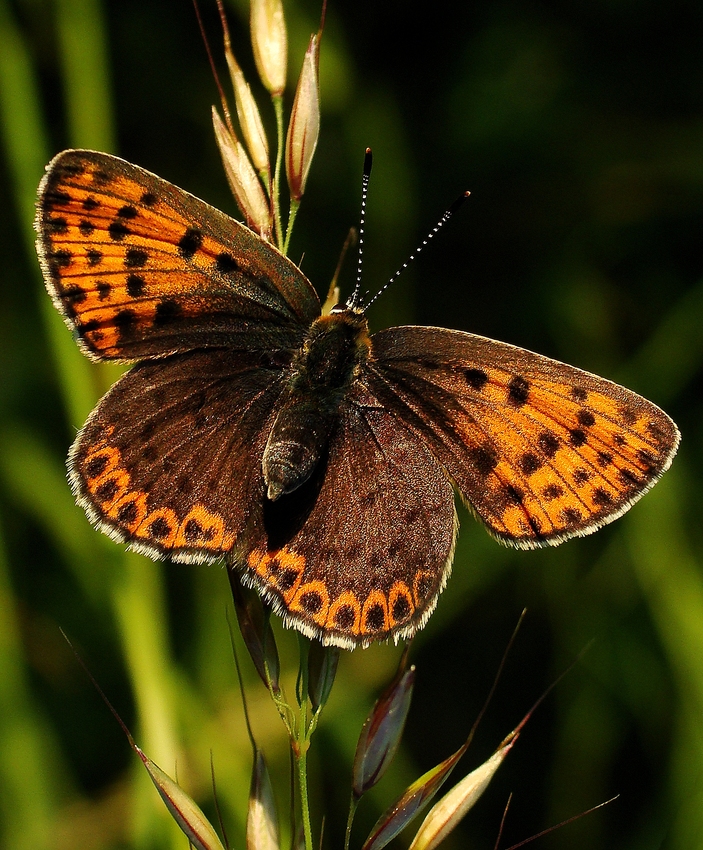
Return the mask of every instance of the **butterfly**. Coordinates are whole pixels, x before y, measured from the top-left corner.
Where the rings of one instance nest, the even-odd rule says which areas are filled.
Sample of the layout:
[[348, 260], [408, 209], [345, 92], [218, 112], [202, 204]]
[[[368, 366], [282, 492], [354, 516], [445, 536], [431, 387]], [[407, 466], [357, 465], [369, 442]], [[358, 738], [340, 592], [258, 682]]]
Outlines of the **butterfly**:
[[299, 268], [245, 226], [157, 176], [114, 156], [70, 149], [53, 158], [40, 185], [36, 221], [38, 253], [49, 293], [89, 358], [136, 363], [101, 400], [74, 441], [68, 460], [70, 485], [90, 520], [109, 536], [153, 557], [185, 562], [212, 562], [221, 558], [302, 633], [348, 649], [377, 640], [409, 638], [426, 623], [449, 576], [458, 527], [454, 489], [499, 542], [527, 549], [590, 533], [624, 513], [669, 468], [680, 438], [674, 422], [653, 403], [608, 380], [512, 345], [460, 331], [418, 326], [394, 327], [370, 334], [363, 308], [354, 298], [323, 316], [317, 294]]

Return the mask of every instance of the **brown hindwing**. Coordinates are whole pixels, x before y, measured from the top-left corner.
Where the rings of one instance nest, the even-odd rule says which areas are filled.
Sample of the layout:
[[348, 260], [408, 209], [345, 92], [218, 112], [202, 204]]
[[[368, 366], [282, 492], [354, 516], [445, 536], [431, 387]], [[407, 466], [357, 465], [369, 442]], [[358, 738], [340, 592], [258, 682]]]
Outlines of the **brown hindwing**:
[[452, 489], [441, 468], [423, 442], [378, 405], [370, 406], [349, 400], [342, 407], [339, 425], [331, 440], [329, 454], [313, 478], [295, 492], [272, 503], [267, 500], [243, 539], [246, 545], [239, 550], [237, 560], [245, 580], [261, 590], [289, 622], [308, 635], [319, 637], [323, 642], [349, 648], [377, 640], [407, 638], [422, 626], [429, 616], [448, 577], [456, 532], [456, 519]]
[[112, 537], [154, 557], [170, 556], [183, 561], [212, 561], [230, 551], [245, 525], [251, 505], [263, 501], [261, 459], [273, 410], [280, 393], [280, 371], [261, 367], [258, 356], [215, 350], [174, 356], [165, 360], [140, 364], [123, 377], [102, 400], [76, 439], [69, 458], [70, 481], [77, 497], [93, 522]]

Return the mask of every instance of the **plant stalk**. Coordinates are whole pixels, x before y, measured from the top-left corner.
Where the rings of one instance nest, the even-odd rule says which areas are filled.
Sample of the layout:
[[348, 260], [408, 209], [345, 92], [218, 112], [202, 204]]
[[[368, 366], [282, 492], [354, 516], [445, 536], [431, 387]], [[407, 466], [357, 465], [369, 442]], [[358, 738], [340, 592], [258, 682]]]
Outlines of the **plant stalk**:
[[272, 97], [273, 104], [276, 117], [277, 137], [277, 148], [272, 195], [273, 209], [276, 237], [276, 241], [279, 249], [285, 254], [284, 244], [284, 235], [282, 226], [280, 204], [280, 191], [282, 166], [284, 146], [284, 127], [283, 100], [281, 95]]

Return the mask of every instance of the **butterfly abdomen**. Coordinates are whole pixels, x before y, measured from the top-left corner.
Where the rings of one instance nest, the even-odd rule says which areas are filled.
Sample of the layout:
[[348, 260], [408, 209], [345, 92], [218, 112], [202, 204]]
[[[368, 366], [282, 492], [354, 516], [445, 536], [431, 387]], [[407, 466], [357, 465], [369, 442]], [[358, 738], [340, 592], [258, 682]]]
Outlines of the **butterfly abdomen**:
[[367, 359], [370, 346], [367, 321], [362, 314], [348, 310], [319, 318], [311, 325], [304, 344], [293, 359], [285, 401], [275, 420], [263, 457], [263, 472], [269, 499], [273, 500], [296, 489], [309, 478], [322, 456], [338, 414], [339, 407], [362, 363]]

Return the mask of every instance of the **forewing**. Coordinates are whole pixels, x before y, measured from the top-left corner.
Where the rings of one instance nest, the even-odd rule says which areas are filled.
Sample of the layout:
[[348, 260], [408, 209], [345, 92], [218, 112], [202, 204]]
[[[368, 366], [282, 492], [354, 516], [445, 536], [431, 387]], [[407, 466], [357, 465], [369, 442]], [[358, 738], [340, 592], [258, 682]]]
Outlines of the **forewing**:
[[308, 635], [347, 648], [377, 640], [410, 636], [425, 623], [449, 574], [456, 531], [456, 519], [452, 488], [426, 444], [371, 398], [360, 399], [357, 394], [341, 406], [339, 424], [330, 441], [328, 456], [320, 465], [314, 478], [297, 490], [273, 503], [266, 500], [241, 540], [246, 545], [235, 548], [237, 563], [245, 580], [259, 589], [294, 626]]
[[271, 424], [272, 411], [281, 391], [280, 369], [261, 364], [258, 355], [245, 355], [225, 350], [207, 350], [139, 364], [119, 380], [99, 404], [77, 438], [69, 456], [69, 475], [75, 494], [93, 522], [112, 537], [154, 557], [170, 556], [179, 561], [212, 561], [231, 549], [246, 523], [252, 506], [262, 501], [264, 492], [260, 461]]
[[36, 220], [37, 248], [48, 290], [70, 327], [75, 331], [84, 351], [95, 359], [137, 360], [223, 344], [241, 350], [297, 348], [305, 330], [321, 309], [315, 291], [299, 269], [249, 229], [191, 195], [139, 167], [107, 154], [69, 149], [52, 160], [40, 185]]
[[514, 546], [531, 547], [589, 533], [618, 517], [652, 486], [669, 465], [678, 447], [679, 433], [671, 418], [646, 399], [609, 381], [538, 354], [478, 336], [439, 328], [401, 327], [382, 331], [372, 336], [372, 356], [362, 380], [385, 405], [418, 434], [422, 435], [465, 499], [496, 537]]

